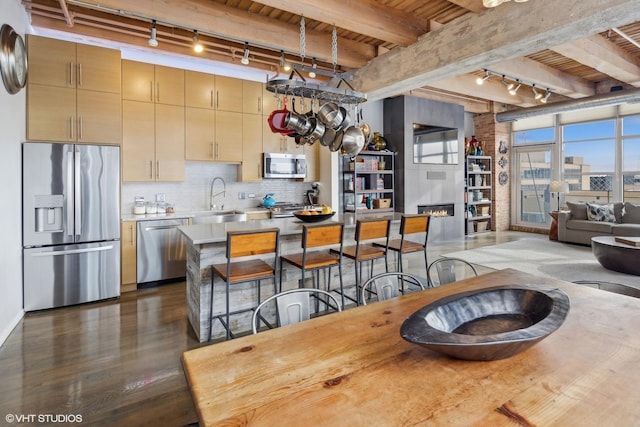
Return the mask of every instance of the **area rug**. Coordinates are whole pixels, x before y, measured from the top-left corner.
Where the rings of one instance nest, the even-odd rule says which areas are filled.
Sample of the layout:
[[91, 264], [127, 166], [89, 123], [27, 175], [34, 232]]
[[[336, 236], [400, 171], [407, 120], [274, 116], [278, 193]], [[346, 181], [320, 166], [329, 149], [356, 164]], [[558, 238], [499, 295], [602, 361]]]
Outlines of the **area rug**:
[[514, 268], [528, 273], [555, 278], [571, 282], [582, 280], [593, 280], [617, 283], [640, 289], [640, 276], [635, 276], [608, 270], [601, 266], [592, 254], [590, 247], [574, 245], [541, 239], [523, 239], [516, 241], [470, 250], [448, 253], [443, 256], [460, 258], [477, 265], [493, 269]]

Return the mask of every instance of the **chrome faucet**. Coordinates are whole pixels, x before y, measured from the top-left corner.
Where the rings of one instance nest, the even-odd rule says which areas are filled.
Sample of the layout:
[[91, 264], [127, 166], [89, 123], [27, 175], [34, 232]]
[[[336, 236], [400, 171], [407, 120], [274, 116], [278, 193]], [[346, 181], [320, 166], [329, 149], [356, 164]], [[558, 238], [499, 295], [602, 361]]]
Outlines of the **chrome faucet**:
[[[223, 195], [223, 197], [226, 197], [226, 184], [223, 178], [219, 177], [215, 177], [212, 181], [211, 183], [210, 190], [210, 210], [214, 210], [219, 208], [217, 206], [215, 202], [215, 201], [218, 196]], [[214, 194], [213, 192], [215, 183], [218, 180], [222, 181], [223, 186], [223, 190]], [[224, 208], [224, 203], [219, 207], [222, 209]]]

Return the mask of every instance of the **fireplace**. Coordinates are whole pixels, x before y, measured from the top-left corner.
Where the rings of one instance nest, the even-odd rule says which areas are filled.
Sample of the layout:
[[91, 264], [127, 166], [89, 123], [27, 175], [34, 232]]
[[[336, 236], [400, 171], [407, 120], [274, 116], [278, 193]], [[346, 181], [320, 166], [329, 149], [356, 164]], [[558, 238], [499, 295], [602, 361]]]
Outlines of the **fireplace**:
[[449, 203], [447, 204], [440, 204], [422, 205], [418, 205], [418, 213], [421, 214], [425, 213], [429, 214], [433, 217], [449, 217], [447, 216], [454, 217], [454, 203]]

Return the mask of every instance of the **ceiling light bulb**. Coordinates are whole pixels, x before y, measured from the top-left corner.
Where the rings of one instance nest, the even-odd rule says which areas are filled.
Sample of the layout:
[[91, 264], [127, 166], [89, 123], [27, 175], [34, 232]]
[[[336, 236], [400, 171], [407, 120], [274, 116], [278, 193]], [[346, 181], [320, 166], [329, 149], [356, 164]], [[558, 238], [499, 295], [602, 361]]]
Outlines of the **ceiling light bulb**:
[[284, 51], [281, 51], [281, 56], [280, 63], [281, 69], [282, 67], [284, 71], [289, 71], [291, 70], [291, 66], [286, 60], [284, 55]]
[[194, 30], [194, 35], [193, 39], [194, 45], [193, 43], [193, 48], [196, 53], [200, 53], [203, 52], [204, 48], [202, 44], [199, 42], [198, 35], [196, 30]]
[[518, 82], [517, 84], [518, 85], [513, 88], [509, 90], [510, 95], [515, 96], [517, 92], [520, 88], [521, 87], [521, 83]]
[[483, 77], [479, 77], [476, 79], [476, 83], [479, 85], [482, 85], [490, 76], [490, 75], [489, 71], [485, 70], [485, 74]]
[[532, 85], [532, 90], [534, 95], [534, 99], [536, 100], [540, 100], [543, 96], [543, 94], [537, 91], [535, 85], [536, 84]]
[[152, 47], [156, 47], [158, 46], [158, 42], [156, 38], [157, 34], [155, 24], [155, 19], [152, 24], [152, 26], [150, 30], [150, 37], [148, 41], [148, 45]]
[[309, 77], [312, 78], [316, 78], [316, 74], [315, 69], [316, 69], [317, 69], [317, 65], [314, 58], [312, 63], [312, 67], [314, 70], [310, 71], [309, 73]]
[[248, 65], [249, 63], [249, 54], [248, 43], [245, 43], [245, 47], [243, 56], [240, 62], [245, 65]]

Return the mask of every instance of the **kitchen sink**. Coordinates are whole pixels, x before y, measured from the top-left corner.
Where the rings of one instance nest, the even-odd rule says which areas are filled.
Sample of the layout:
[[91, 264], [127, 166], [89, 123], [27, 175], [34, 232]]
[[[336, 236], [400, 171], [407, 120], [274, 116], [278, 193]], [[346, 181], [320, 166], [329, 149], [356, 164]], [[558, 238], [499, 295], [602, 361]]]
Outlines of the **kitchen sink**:
[[247, 220], [246, 213], [234, 210], [217, 210], [215, 211], [205, 212], [198, 214], [192, 218], [192, 224], [209, 224], [214, 223], [237, 222], [243, 222]]

